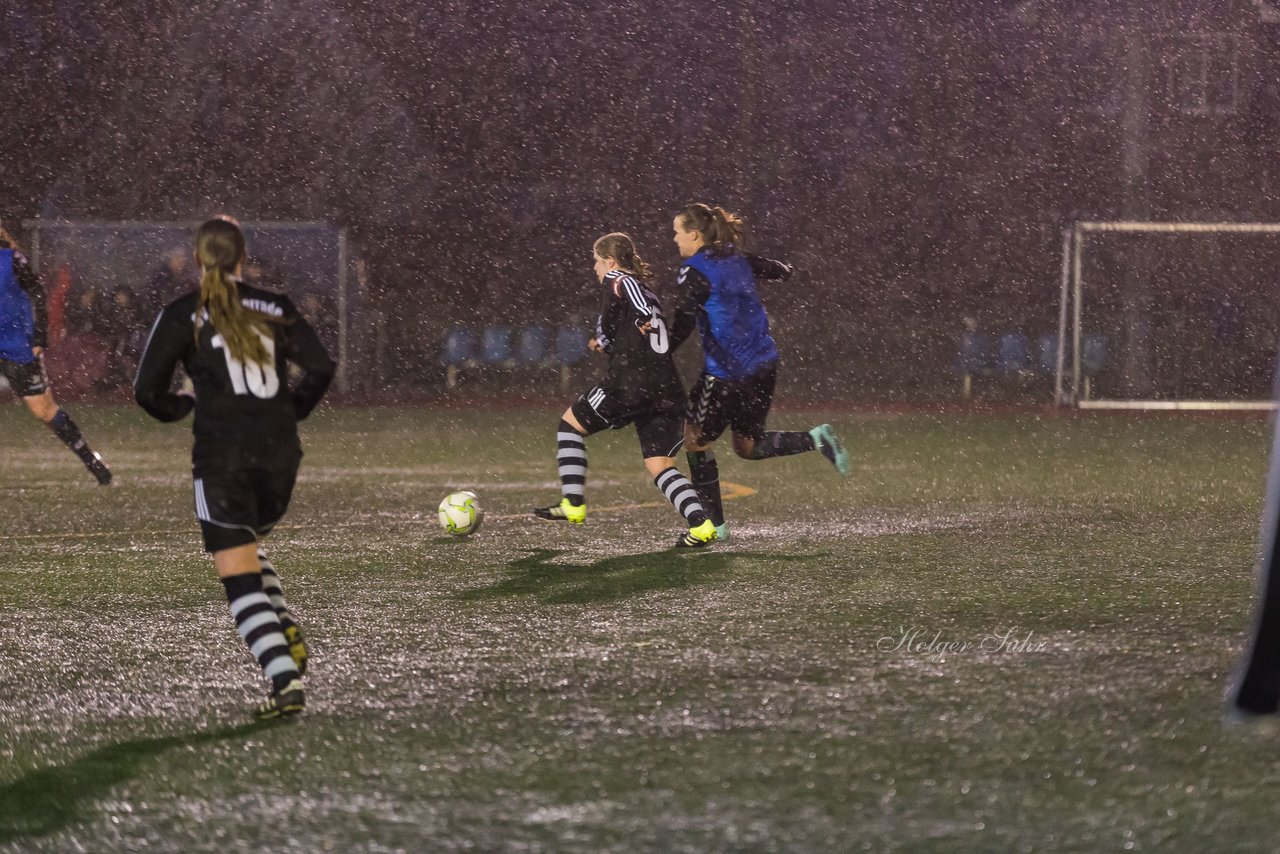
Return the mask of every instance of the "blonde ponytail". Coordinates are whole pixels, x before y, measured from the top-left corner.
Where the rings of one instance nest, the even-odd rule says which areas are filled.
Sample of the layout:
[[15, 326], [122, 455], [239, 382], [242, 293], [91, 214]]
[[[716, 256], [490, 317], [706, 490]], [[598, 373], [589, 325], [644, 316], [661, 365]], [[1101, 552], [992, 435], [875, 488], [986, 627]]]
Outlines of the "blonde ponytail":
[[204, 320], [208, 320], [233, 358], [245, 364], [252, 363], [264, 368], [270, 361], [271, 356], [261, 336], [270, 334], [270, 323], [276, 320], [271, 316], [245, 308], [239, 298], [238, 287], [232, 273], [245, 257], [245, 240], [238, 223], [230, 217], [221, 216], [205, 222], [198, 231], [196, 239], [196, 255], [202, 271], [196, 315], [195, 332], [197, 339]]

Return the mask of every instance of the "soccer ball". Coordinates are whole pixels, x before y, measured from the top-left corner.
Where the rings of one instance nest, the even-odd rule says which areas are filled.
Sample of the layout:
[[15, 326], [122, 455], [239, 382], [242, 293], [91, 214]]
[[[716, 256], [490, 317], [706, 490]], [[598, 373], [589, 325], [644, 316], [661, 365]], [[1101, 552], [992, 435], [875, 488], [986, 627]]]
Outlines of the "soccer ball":
[[438, 509], [438, 517], [442, 530], [456, 537], [465, 537], [478, 530], [483, 520], [484, 513], [481, 507], [476, 493], [469, 491], [459, 491], [447, 495], [440, 503]]

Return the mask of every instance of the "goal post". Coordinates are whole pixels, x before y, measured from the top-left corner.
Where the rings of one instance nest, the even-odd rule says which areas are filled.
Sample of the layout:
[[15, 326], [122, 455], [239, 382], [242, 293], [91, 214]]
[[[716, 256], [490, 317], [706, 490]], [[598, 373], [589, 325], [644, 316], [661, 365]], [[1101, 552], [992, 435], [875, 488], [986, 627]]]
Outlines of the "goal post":
[[1280, 223], [1213, 222], [1081, 221], [1063, 232], [1055, 403], [1084, 409], [1197, 411], [1274, 409], [1270, 371], [1280, 333], [1280, 243]]
[[[128, 288], [141, 306], [151, 313], [182, 292], [199, 285], [191, 260], [193, 236], [200, 222], [27, 220], [23, 224], [30, 238], [31, 261], [43, 277], [46, 289], [53, 290], [59, 280], [69, 281], [74, 293], [61, 295], [64, 300], [90, 289], [104, 300], [117, 288]], [[250, 261], [265, 287], [284, 289], [299, 306], [337, 359], [335, 386], [346, 391], [350, 383], [350, 331], [353, 325], [349, 268], [351, 264], [347, 230], [325, 222], [243, 221]], [[148, 327], [155, 315], [150, 314], [142, 319]], [[174, 263], [166, 279], [165, 266]]]

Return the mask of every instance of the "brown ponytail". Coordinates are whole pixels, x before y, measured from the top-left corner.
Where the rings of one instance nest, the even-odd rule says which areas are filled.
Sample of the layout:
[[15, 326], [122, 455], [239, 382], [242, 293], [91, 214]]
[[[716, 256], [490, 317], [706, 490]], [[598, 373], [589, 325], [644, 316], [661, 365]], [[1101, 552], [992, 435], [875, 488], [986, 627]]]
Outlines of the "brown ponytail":
[[689, 231], [697, 231], [702, 235], [705, 245], [716, 253], [726, 253], [736, 248], [740, 250], [743, 233], [743, 223], [740, 217], [718, 206], [711, 206], [701, 203], [694, 203], [685, 207], [677, 216], [684, 228]]
[[204, 223], [196, 234], [196, 255], [202, 271], [195, 326], [197, 338], [203, 321], [207, 318], [233, 357], [241, 362], [267, 366], [271, 357], [259, 334], [270, 334], [269, 324], [275, 320], [271, 316], [245, 308], [239, 297], [237, 283], [231, 276], [246, 256], [244, 235], [235, 219], [219, 216]]
[[596, 241], [593, 247], [595, 254], [602, 258], [613, 258], [622, 270], [630, 272], [643, 281], [650, 281], [653, 276], [651, 268], [639, 255], [631, 238], [626, 233], [614, 232], [603, 236]]

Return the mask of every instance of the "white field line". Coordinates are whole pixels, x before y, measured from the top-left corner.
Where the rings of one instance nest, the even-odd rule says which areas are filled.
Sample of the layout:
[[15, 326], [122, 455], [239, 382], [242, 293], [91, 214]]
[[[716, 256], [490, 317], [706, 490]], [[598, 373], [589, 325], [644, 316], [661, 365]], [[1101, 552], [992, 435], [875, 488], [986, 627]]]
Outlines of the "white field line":
[[[57, 533], [0, 536], [0, 542], [26, 542], [84, 540], [126, 536], [146, 536], [177, 535], [190, 536], [190, 530], [126, 529], [111, 531]], [[326, 523], [325, 529], [348, 529], [368, 527], [374, 525], [384, 526], [390, 524], [418, 524], [435, 518], [428, 512], [414, 518], [390, 519], [383, 517], [362, 519], [357, 521]], [[644, 508], [666, 507], [670, 504], [664, 500], [590, 507], [593, 514], [627, 511]], [[722, 500], [728, 501], [747, 497], [758, 492], [755, 488], [726, 481], [722, 485]], [[502, 520], [528, 519], [529, 513], [486, 515], [486, 519]], [[276, 530], [300, 530], [312, 526], [291, 524], [277, 525]]]

